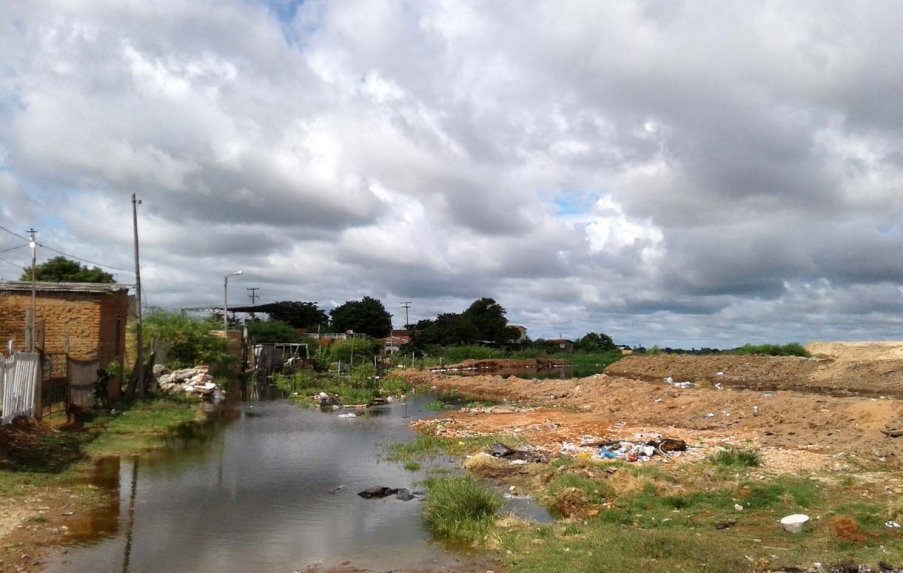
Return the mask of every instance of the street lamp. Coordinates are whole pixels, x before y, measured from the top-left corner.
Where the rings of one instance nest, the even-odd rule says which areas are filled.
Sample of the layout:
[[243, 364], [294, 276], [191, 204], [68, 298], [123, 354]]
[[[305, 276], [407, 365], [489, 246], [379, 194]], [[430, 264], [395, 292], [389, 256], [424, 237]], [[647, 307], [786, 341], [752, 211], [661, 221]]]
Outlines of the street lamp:
[[30, 331], [28, 352], [34, 352], [36, 345], [35, 339], [36, 335], [36, 247], [35, 230], [29, 229], [30, 236], [29, 243], [32, 253], [31, 280], [31, 319], [29, 327]]
[[224, 276], [224, 337], [226, 341], [227, 349], [228, 347], [228, 285], [229, 277], [233, 276], [242, 275], [243, 271], [239, 270]]

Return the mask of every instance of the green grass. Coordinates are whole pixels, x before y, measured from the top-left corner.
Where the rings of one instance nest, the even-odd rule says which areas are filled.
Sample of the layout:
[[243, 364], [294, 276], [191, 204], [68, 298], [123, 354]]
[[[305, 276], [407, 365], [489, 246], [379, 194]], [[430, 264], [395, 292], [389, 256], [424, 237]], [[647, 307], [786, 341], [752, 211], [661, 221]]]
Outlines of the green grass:
[[504, 504], [499, 497], [486, 489], [469, 476], [429, 478], [423, 483], [429, 491], [423, 505], [423, 518], [429, 530], [439, 538], [453, 542], [473, 544], [481, 541], [488, 531], [498, 511]]
[[279, 389], [290, 394], [297, 403], [310, 404], [310, 396], [323, 391], [335, 396], [344, 404], [366, 404], [378, 396], [387, 396], [403, 394], [409, 392], [411, 387], [398, 377], [390, 376], [374, 378], [371, 366], [359, 366], [352, 371], [351, 376], [337, 378], [335, 374], [318, 374], [310, 370], [304, 370], [288, 375], [275, 375], [274, 382]]
[[464, 456], [488, 449], [494, 443], [502, 443], [509, 447], [514, 448], [523, 444], [523, 440], [518, 437], [489, 435], [456, 439], [447, 438], [424, 434], [418, 434], [412, 442], [390, 444], [384, 447], [383, 456], [387, 460], [406, 464], [424, 459], [434, 458], [441, 454], [456, 456]]
[[[740, 571], [777, 570], [787, 566], [807, 568], [814, 562], [833, 564], [849, 561], [876, 567], [880, 559], [893, 564], [903, 563], [903, 547], [896, 532], [883, 526], [889, 510], [885, 499], [866, 499], [828, 481], [808, 477], [758, 475], [739, 481], [737, 475], [722, 474], [705, 462], [682, 467], [641, 468], [623, 464], [608, 465], [616, 474], [605, 475], [584, 461], [555, 461], [542, 471], [552, 478], [539, 480], [542, 493], [533, 493], [554, 500], [554, 494], [572, 487], [582, 493], [586, 504], [597, 504], [601, 511], [548, 525], [524, 523], [501, 523], [487, 534], [509, 570], [521, 572], [601, 572]], [[787, 534], [776, 524], [779, 518], [790, 513], [806, 513], [814, 518], [807, 531], [798, 535]], [[851, 519], [861, 534], [857, 540], [838, 534], [835, 519]]]
[[177, 431], [177, 427], [195, 422], [199, 419], [200, 411], [197, 402], [172, 398], [163, 398], [148, 402], [138, 402], [131, 408], [113, 416], [101, 416], [92, 421], [89, 428], [97, 433], [97, 437], [86, 446], [86, 453], [93, 456], [110, 455], [123, 455], [160, 446]]

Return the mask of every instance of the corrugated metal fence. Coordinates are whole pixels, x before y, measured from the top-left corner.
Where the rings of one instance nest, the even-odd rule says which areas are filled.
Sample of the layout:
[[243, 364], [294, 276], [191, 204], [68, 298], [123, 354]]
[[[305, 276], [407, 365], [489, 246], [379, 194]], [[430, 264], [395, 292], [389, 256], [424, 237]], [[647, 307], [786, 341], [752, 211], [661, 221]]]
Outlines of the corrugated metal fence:
[[36, 353], [18, 352], [5, 359], [0, 356], [0, 380], [2, 388], [2, 416], [0, 416], [0, 424], [7, 424], [20, 415], [34, 416], [35, 410], [35, 391], [38, 380], [40, 361], [40, 355]]

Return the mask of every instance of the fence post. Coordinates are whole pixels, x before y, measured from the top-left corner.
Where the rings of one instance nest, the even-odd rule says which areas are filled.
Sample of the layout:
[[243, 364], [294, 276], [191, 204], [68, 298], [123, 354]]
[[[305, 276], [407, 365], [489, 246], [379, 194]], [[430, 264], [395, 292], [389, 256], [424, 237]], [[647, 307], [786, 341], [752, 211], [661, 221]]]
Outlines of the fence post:
[[43, 362], [44, 356], [42, 351], [38, 355], [36, 371], [37, 372], [36, 376], [34, 394], [35, 398], [34, 409], [34, 416], [36, 420], [41, 421], [43, 417]]

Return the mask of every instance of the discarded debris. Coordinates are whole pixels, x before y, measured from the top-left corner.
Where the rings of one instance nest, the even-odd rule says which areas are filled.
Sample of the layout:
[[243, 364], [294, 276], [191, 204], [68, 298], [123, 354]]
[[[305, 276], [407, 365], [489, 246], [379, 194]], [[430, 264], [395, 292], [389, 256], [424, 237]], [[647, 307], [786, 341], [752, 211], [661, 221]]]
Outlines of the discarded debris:
[[423, 495], [423, 492], [419, 491], [412, 492], [405, 488], [392, 488], [384, 486], [374, 486], [357, 493], [359, 496], [366, 499], [380, 499], [393, 496], [402, 501], [409, 501], [414, 499], [419, 495]]
[[196, 395], [206, 400], [218, 401], [224, 397], [222, 389], [215, 383], [206, 366], [173, 371], [169, 371], [163, 365], [155, 365], [154, 370], [159, 388], [163, 391], [172, 394], [183, 394]]
[[341, 404], [338, 399], [334, 396], [322, 391], [312, 397], [312, 400], [322, 408], [324, 408], [336, 406], [340, 406]]
[[809, 520], [809, 516], [804, 514], [793, 514], [784, 517], [779, 521], [784, 530], [793, 533], [798, 533], [802, 531]]
[[400, 490], [397, 488], [391, 488], [384, 486], [374, 486], [357, 493], [359, 496], [366, 499], [381, 499], [389, 496], [398, 494]]
[[511, 464], [538, 463], [544, 463], [548, 461], [548, 457], [544, 454], [536, 451], [518, 450], [513, 449], [501, 443], [494, 443], [490, 448], [488, 453], [494, 457], [508, 460]]

